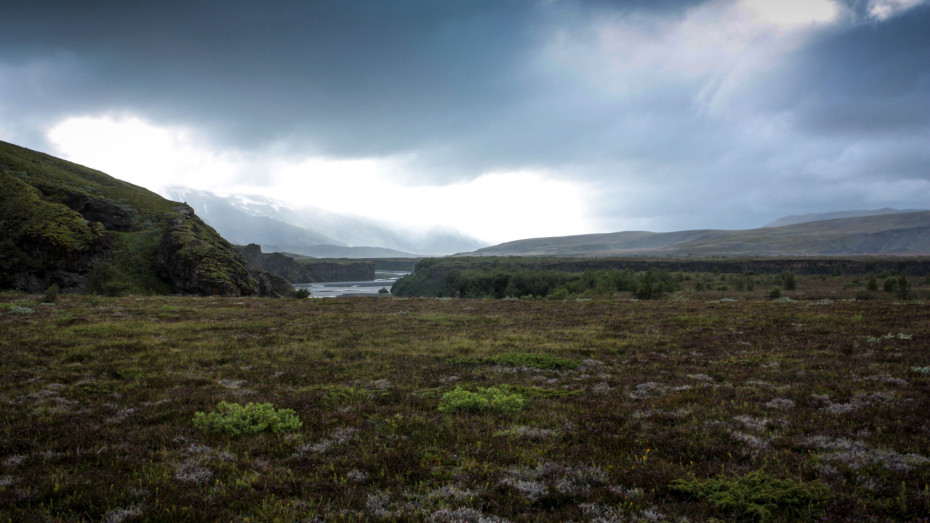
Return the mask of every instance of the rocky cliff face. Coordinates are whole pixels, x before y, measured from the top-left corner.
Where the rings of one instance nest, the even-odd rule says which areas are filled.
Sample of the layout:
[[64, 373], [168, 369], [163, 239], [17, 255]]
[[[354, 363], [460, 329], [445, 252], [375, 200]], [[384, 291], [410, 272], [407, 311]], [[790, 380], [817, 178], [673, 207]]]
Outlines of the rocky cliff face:
[[307, 283], [341, 281], [362, 281], [373, 280], [375, 275], [374, 263], [370, 261], [298, 259], [279, 253], [262, 253], [260, 246], [252, 243], [247, 246], [238, 248], [241, 255], [248, 261], [249, 265], [276, 275], [294, 283]]
[[294, 290], [275, 276], [258, 269], [251, 269], [232, 246], [198, 218], [190, 207], [166, 200], [142, 188], [117, 180], [101, 172], [0, 141], [0, 287], [38, 293], [52, 284], [58, 284], [64, 291], [115, 294], [175, 293], [236, 296], [288, 294]]
[[281, 275], [268, 270], [264, 263], [264, 256], [259, 245], [251, 244], [245, 247], [237, 247], [238, 252], [245, 262], [252, 275], [257, 280], [261, 295], [270, 295], [287, 296], [292, 295], [295, 290], [290, 281]]
[[64, 205], [44, 200], [40, 191], [6, 171], [0, 171], [0, 286], [32, 292], [39, 292], [55, 282], [63, 288], [80, 288], [95, 259], [108, 257], [110, 244], [101, 224], [83, 219], [81, 215]]
[[174, 209], [178, 215], [170, 220], [164, 232], [156, 254], [156, 265], [159, 276], [172, 283], [173, 291], [180, 293], [210, 295], [249, 295], [258, 294], [257, 282], [252, 278], [242, 259], [233, 249], [231, 245], [210, 229], [196, 216], [191, 208], [185, 205], [178, 205]]

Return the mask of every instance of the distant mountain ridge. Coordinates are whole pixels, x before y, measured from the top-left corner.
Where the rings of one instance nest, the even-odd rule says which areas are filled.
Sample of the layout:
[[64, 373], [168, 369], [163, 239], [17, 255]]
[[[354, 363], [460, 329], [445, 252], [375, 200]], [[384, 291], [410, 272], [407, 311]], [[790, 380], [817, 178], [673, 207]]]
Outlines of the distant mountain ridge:
[[920, 212], [927, 209], [920, 209], [900, 210], [889, 208], [883, 208], [874, 210], [861, 210], [841, 211], [821, 213], [811, 213], [800, 215], [792, 215], [781, 217], [763, 227], [777, 227], [817, 221], [845, 218], [850, 218], [890, 214]]
[[338, 214], [313, 207], [295, 208], [279, 201], [260, 196], [235, 194], [219, 195], [211, 192], [180, 187], [173, 187], [166, 190], [166, 197], [190, 204], [203, 219], [232, 242], [241, 245], [253, 243], [260, 245], [265, 252], [284, 251], [317, 257], [373, 258], [378, 257], [414, 257], [424, 255], [443, 255], [479, 248], [486, 245], [475, 239], [454, 231], [435, 230], [419, 235], [397, 230], [366, 219]]
[[517, 240], [459, 255], [478, 256], [626, 256], [793, 255], [926, 254], [930, 254], [930, 211], [918, 211], [813, 221], [791, 225], [744, 230], [697, 230], [662, 233], [635, 231]]

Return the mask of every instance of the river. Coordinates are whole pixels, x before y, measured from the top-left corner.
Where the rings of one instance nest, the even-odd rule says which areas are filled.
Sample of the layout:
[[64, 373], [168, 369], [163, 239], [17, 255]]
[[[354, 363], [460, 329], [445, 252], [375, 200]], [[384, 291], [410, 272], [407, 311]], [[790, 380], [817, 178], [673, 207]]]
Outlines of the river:
[[375, 280], [367, 281], [353, 281], [310, 283], [293, 283], [295, 289], [307, 288], [311, 293], [310, 298], [323, 298], [365, 296], [378, 296], [380, 289], [384, 288], [389, 291], [395, 281], [411, 273], [408, 271], [375, 271]]

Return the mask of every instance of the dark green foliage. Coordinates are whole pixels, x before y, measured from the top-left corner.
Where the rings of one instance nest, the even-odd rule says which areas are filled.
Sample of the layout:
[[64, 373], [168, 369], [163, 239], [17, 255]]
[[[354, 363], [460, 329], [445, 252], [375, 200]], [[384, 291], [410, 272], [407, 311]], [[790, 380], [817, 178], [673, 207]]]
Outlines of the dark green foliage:
[[414, 272], [394, 284], [392, 294], [399, 296], [427, 296], [477, 298], [550, 298], [554, 299], [610, 297], [619, 292], [630, 292], [640, 299], [655, 299], [678, 289], [681, 279], [665, 271], [651, 270], [638, 274], [630, 270], [589, 270], [582, 272], [571, 272], [567, 270], [539, 269], [519, 261], [502, 261], [475, 263], [453, 261], [454, 267], [446, 270], [434, 260], [422, 260]]
[[771, 290], [769, 294], [769, 298], [774, 300], [782, 297], [782, 291], [780, 287], [776, 287]]
[[293, 297], [299, 299], [305, 299], [311, 297], [311, 291], [307, 288], [299, 288], [294, 291]]
[[794, 273], [789, 271], [782, 272], [779, 277], [780, 285], [786, 290], [792, 291], [797, 289], [797, 282], [796, 277]]
[[60, 290], [58, 284], [51, 284], [42, 295], [41, 302], [46, 303], [53, 303], [57, 300]]
[[883, 283], [883, 290], [886, 292], [894, 293], [899, 300], [909, 300], [911, 297], [911, 290], [912, 286], [905, 273], [902, 272], [896, 275], [886, 277]]
[[874, 293], [867, 290], [858, 290], [855, 296], [855, 300], [870, 300], [875, 299]]
[[897, 289], [898, 278], [895, 276], [889, 276], [884, 279], [883, 284], [883, 290], [886, 292], [893, 292]]
[[129, 293], [133, 286], [131, 281], [114, 267], [108, 263], [104, 262], [97, 262], [91, 268], [87, 275], [85, 286], [86, 292], [106, 296], [121, 296]]
[[740, 517], [748, 517], [758, 521], [785, 520], [797, 519], [807, 514], [807, 510], [822, 503], [829, 491], [826, 486], [819, 482], [807, 483], [786, 479], [780, 479], [761, 470], [756, 470], [743, 476], [735, 477], [720, 477], [702, 480], [692, 477], [688, 479], [678, 479], [672, 482], [671, 486], [673, 490], [697, 499], [707, 501], [716, 508]]
[[657, 299], [661, 297], [666, 293], [677, 290], [678, 285], [669, 273], [663, 271], [649, 270], [640, 279], [635, 292], [636, 298], [646, 300]]
[[901, 300], [906, 300], [910, 299], [911, 291], [911, 283], [903, 273], [898, 276], [898, 279], [895, 290], [897, 298]]
[[878, 284], [876, 276], [874, 274], [870, 274], [866, 286], [866, 291], [873, 293], [878, 291]]

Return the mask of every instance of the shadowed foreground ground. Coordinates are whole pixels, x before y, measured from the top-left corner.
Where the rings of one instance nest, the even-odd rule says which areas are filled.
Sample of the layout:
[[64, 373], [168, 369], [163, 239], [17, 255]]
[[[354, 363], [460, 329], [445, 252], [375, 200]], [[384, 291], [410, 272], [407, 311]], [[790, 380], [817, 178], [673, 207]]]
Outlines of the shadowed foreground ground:
[[[760, 300], [712, 301], [690, 298], [654, 302], [385, 299], [287, 300], [214, 298], [60, 296], [55, 305], [39, 305], [35, 296], [1, 294], [0, 313], [0, 519], [20, 521], [36, 519], [282, 520], [430, 519], [435, 521], [638, 520], [775, 519], [919, 520], [930, 513], [930, 349], [930, 308], [920, 302], [807, 300], [784, 303]], [[200, 430], [192, 421], [197, 411], [211, 412], [220, 401], [270, 403], [280, 409], [292, 409], [304, 424], [296, 432], [235, 435]], [[523, 399], [522, 409], [441, 412], [456, 386], [473, 393], [490, 386]]]

